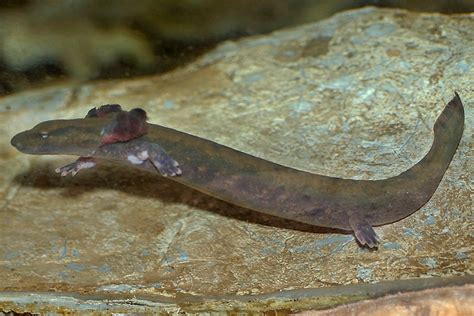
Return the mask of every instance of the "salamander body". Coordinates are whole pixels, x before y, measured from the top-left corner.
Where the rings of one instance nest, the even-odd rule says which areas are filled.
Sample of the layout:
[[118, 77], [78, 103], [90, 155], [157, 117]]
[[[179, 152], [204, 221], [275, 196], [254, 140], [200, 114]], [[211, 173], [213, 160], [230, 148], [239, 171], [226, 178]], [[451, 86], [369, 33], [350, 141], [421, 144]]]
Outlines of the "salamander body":
[[415, 212], [431, 198], [451, 161], [462, 136], [464, 121], [464, 108], [457, 92], [455, 97], [448, 103], [434, 124], [434, 140], [430, 151], [414, 166], [394, 177], [381, 180], [353, 180], [320, 175], [298, 170], [268, 161], [233, 149], [215, 142], [162, 126], [146, 123], [146, 114], [141, 108], [126, 112], [116, 105], [109, 105], [96, 109], [92, 109], [84, 119], [56, 120], [40, 123], [32, 129], [18, 134], [11, 141], [12, 145], [22, 152], [30, 154], [54, 154], [82, 156], [77, 161], [56, 170], [63, 175], [74, 174], [83, 169], [93, 167], [98, 160], [112, 160], [155, 173], [159, 172], [173, 180], [215, 197], [246, 208], [284, 218], [313, 225], [352, 231], [360, 243], [369, 247], [376, 247], [377, 237], [372, 227], [395, 222]]

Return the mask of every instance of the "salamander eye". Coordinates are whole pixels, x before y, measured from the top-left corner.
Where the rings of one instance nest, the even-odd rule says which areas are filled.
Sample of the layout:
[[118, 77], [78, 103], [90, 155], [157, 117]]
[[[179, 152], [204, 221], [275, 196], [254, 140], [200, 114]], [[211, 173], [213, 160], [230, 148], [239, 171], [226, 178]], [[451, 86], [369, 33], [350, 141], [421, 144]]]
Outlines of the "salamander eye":
[[49, 137], [48, 132], [43, 132], [45, 131], [39, 133], [42, 138], [44, 139], [48, 137], [48, 135]]

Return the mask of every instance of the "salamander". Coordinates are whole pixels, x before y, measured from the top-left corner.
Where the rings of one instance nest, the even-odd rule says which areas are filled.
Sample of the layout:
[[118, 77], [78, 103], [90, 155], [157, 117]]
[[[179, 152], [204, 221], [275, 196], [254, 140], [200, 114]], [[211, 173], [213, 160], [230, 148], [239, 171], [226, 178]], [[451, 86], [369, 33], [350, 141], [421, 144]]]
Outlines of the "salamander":
[[408, 216], [423, 206], [433, 195], [455, 153], [463, 133], [464, 121], [464, 109], [460, 96], [456, 92], [454, 97], [445, 107], [434, 124], [434, 140], [428, 153], [417, 163], [407, 170], [394, 177], [380, 180], [354, 180], [321, 175], [302, 171], [262, 159], [203, 138], [165, 127], [148, 123], [145, 110], [139, 109], [125, 111], [118, 105], [107, 105], [91, 109], [84, 119], [53, 120], [40, 123], [31, 129], [20, 133], [12, 138], [11, 144], [23, 153], [39, 155], [72, 155], [81, 156], [77, 161], [55, 170], [62, 175], [75, 174], [82, 169], [92, 168], [101, 160], [113, 161], [165, 176], [204, 193], [242, 207], [295, 221], [322, 227], [334, 228], [352, 232], [360, 244], [372, 248], [377, 246], [378, 238], [373, 228], [398, 221]]

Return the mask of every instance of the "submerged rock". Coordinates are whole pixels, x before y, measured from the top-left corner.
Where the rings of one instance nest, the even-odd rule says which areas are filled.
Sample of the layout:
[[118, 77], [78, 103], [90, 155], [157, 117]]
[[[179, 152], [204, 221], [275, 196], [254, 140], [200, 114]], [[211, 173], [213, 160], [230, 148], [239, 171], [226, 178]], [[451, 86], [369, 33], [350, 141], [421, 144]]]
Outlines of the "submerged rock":
[[[0, 269], [1, 291], [57, 291], [89, 294], [100, 300], [124, 294], [192, 308], [231, 310], [227, 304], [200, 305], [192, 294], [207, 297], [216, 294], [259, 294], [294, 289], [320, 288], [341, 285], [436, 276], [444, 277], [469, 275], [472, 249], [471, 165], [468, 156], [472, 148], [473, 121], [471, 96], [474, 79], [473, 15], [448, 16], [368, 8], [342, 13], [321, 22], [223, 44], [191, 65], [161, 76], [69, 87], [63, 86], [28, 92], [2, 99], [0, 103], [3, 136], [1, 165], [5, 171], [1, 194], [6, 200], [0, 219], [5, 224], [0, 233], [2, 265]], [[35, 158], [17, 153], [7, 143], [12, 135], [46, 119], [83, 117], [92, 106], [117, 102], [125, 108], [141, 107], [146, 109], [152, 122], [201, 136], [275, 162], [321, 174], [354, 179], [380, 179], [395, 175], [415, 164], [431, 146], [433, 122], [455, 90], [460, 94], [466, 109], [466, 129], [454, 159], [433, 197], [422, 209], [402, 221], [376, 229], [383, 242], [377, 251], [362, 250], [349, 235], [341, 235], [259, 214], [227, 204], [160, 178], [110, 166], [82, 173], [72, 179], [62, 179], [52, 171], [67, 160], [60, 158]], [[299, 303], [282, 295], [277, 300], [280, 309], [299, 309]], [[256, 303], [238, 307], [262, 311], [269, 304], [262, 296], [255, 296]], [[334, 295], [325, 306], [350, 300], [350, 294]], [[392, 291], [389, 285], [360, 296], [364, 298]], [[213, 298], [220, 302], [237, 298], [220, 296]], [[321, 307], [316, 300], [303, 306]], [[11, 299], [18, 310], [23, 301]], [[154, 311], [166, 310], [156, 304]], [[425, 284], [442, 285], [442, 281]]]

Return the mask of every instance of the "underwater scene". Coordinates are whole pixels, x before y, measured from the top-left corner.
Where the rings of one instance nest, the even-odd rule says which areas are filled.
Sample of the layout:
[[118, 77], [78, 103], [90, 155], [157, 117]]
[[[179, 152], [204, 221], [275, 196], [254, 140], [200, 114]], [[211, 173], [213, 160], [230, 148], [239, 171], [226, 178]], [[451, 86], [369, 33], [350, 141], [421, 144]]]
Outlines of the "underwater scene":
[[0, 0], [0, 198], [0, 314], [107, 314], [158, 313], [162, 314], [381, 315], [468, 315], [474, 313], [474, 223], [473, 218], [474, 0], [405, 1], [217, 0], [94, 0], [58, 1]]

